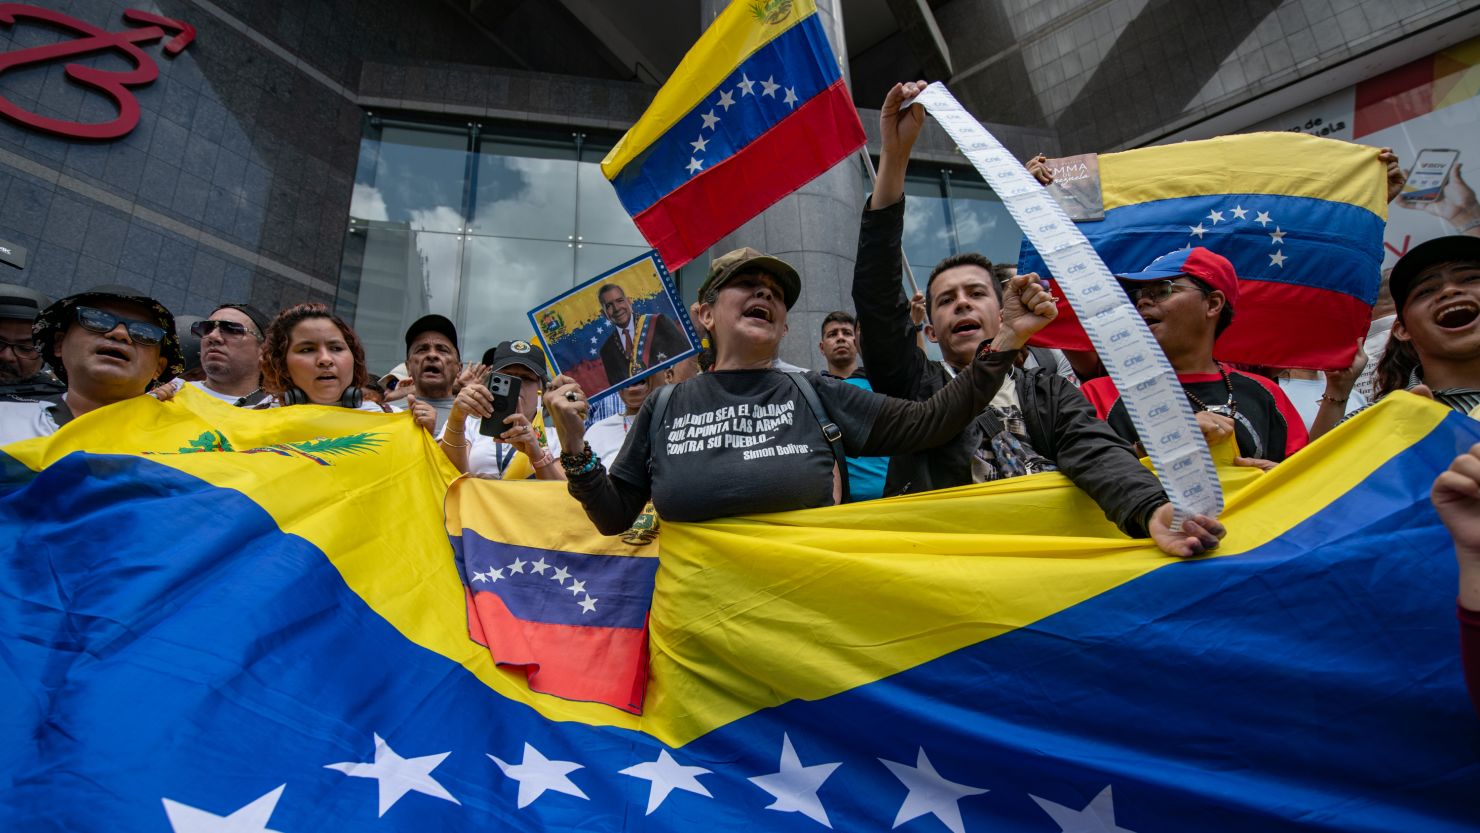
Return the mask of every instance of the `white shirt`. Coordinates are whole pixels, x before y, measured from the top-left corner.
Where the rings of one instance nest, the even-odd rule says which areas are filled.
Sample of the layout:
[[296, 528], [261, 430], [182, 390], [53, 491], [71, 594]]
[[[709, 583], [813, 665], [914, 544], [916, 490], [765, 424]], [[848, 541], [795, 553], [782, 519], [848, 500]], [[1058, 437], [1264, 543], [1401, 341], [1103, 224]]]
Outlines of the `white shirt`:
[[[479, 431], [482, 418], [471, 416], [466, 419], [464, 429], [464, 441], [468, 443], [468, 475], [484, 479], [501, 479], [518, 452], [514, 446], [483, 435]], [[558, 457], [561, 452], [557, 433], [547, 426], [546, 431], [546, 447], [552, 457]]]
[[595, 422], [586, 430], [585, 440], [606, 468], [610, 469], [622, 447], [635, 417], [618, 413]]
[[[204, 381], [183, 382], [190, 385], [198, 390], [230, 405], [236, 406], [245, 397], [219, 392], [211, 388]], [[250, 409], [257, 409], [271, 407], [268, 403], [271, 398], [267, 396], [255, 405], [239, 406]], [[177, 384], [176, 391], [180, 389]], [[181, 382], [177, 378], [176, 382]]]
[[[1277, 381], [1309, 429], [1312, 425], [1320, 406], [1319, 397], [1324, 394], [1327, 385], [1323, 375], [1319, 380], [1281, 378]], [[1344, 413], [1349, 414], [1367, 405], [1369, 401], [1361, 393], [1354, 389], [1350, 392]]]
[[59, 429], [52, 416], [49, 402], [27, 402], [0, 402], [0, 447], [24, 440], [51, 435]]

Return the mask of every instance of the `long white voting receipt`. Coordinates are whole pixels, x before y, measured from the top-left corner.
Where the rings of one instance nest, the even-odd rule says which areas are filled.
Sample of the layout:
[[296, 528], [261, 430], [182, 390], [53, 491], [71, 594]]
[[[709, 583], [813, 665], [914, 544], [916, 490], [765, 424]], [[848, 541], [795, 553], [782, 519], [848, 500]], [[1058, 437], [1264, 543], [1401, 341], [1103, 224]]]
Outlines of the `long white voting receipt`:
[[1003, 201], [1010, 215], [1043, 257], [1084, 328], [1116, 386], [1176, 512], [1176, 527], [1189, 514], [1219, 515], [1224, 503], [1210, 451], [1198, 428], [1184, 392], [1168, 360], [1125, 293], [1079, 229], [1023, 165], [959, 104], [941, 83], [932, 83], [912, 102], [924, 105]]

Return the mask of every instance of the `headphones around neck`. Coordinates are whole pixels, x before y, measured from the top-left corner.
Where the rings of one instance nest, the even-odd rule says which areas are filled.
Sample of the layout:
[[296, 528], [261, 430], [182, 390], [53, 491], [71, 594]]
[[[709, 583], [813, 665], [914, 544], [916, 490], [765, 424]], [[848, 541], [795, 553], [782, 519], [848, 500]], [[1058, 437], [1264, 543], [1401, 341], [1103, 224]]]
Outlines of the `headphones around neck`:
[[[362, 405], [364, 400], [362, 391], [358, 386], [350, 385], [343, 392], [337, 404], [342, 407], [353, 409], [357, 409]], [[286, 406], [312, 404], [307, 395], [300, 389], [290, 384], [284, 393], [284, 401]]]

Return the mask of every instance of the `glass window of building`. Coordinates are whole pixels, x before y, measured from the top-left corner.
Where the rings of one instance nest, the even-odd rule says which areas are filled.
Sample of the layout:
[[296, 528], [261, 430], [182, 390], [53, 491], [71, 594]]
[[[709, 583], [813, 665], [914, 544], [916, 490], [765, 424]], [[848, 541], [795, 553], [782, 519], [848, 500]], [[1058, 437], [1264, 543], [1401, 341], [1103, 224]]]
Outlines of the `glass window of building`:
[[404, 331], [415, 319], [430, 312], [446, 315], [458, 325], [465, 360], [474, 360], [500, 340], [528, 338], [533, 334], [526, 313], [544, 301], [649, 249], [598, 167], [615, 138], [554, 129], [541, 131], [487, 124], [440, 124], [371, 116], [366, 119], [342, 269], [338, 307], [364, 340], [372, 373], [382, 373], [404, 360]]

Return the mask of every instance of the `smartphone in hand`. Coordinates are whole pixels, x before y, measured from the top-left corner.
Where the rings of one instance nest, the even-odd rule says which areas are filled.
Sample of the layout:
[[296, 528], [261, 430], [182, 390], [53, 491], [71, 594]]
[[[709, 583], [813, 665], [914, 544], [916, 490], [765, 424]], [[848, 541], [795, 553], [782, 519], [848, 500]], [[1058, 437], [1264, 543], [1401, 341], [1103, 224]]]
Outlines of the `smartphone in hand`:
[[1421, 150], [1416, 158], [1408, 179], [1399, 197], [1406, 202], [1435, 202], [1439, 200], [1443, 190], [1459, 157], [1459, 151], [1454, 149], [1428, 148]]
[[493, 398], [493, 414], [481, 420], [479, 432], [482, 436], [497, 437], [510, 428], [504, 421], [518, 411], [521, 385], [521, 378], [490, 371], [484, 383]]

